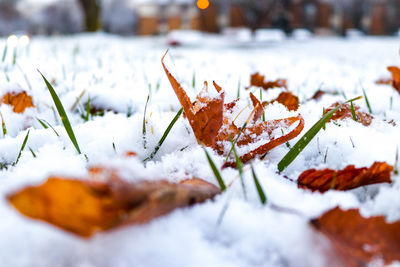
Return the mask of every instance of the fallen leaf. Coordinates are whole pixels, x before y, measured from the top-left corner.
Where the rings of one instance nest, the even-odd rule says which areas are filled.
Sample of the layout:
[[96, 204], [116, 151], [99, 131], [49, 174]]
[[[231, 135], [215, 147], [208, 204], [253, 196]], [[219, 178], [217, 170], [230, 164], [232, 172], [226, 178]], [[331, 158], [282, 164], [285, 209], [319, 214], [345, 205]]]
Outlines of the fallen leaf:
[[395, 66], [390, 66], [387, 68], [390, 73], [391, 71], [392, 77], [391, 84], [396, 91], [400, 93], [400, 68]]
[[317, 230], [326, 236], [330, 241], [334, 248], [343, 258], [347, 266], [367, 266], [370, 261], [381, 259], [385, 264], [389, 264], [394, 261], [400, 261], [400, 222], [386, 223], [384, 216], [379, 216], [366, 218], [362, 217], [357, 209], [352, 209], [344, 211], [337, 207], [328, 211], [318, 218], [311, 221], [311, 225]]
[[198, 178], [183, 181], [177, 184], [162, 180], [158, 181], [138, 181], [131, 183], [124, 181], [118, 177], [116, 170], [99, 167], [91, 168], [89, 179], [80, 180], [57, 177], [50, 177], [44, 184], [25, 188], [8, 196], [10, 203], [20, 212], [26, 216], [44, 221], [83, 237], [88, 237], [98, 231], [104, 231], [118, 226], [145, 223], [155, 218], [168, 213], [177, 208], [199, 203], [212, 198], [221, 191], [215, 186]]
[[[165, 65], [164, 60], [166, 54], [162, 57], [161, 63], [173, 88], [181, 104], [198, 141], [222, 154], [226, 151], [225, 145], [236, 138], [240, 134], [237, 144], [239, 147], [248, 146], [257, 142], [264, 141], [255, 147], [248, 150], [240, 154], [241, 161], [246, 162], [258, 155], [263, 155], [273, 148], [297, 136], [301, 132], [304, 127], [304, 120], [300, 115], [280, 120], [264, 121], [260, 121], [263, 111], [263, 104], [250, 92], [250, 97], [253, 107], [251, 115], [247, 121], [245, 130], [241, 132], [241, 128], [235, 125], [232, 112], [237, 104], [237, 100], [224, 105], [224, 92], [220, 86], [213, 82], [213, 84], [217, 92], [217, 96], [210, 97], [208, 93], [208, 85], [205, 81], [204, 87], [197, 97], [193, 105], [184, 90]], [[277, 139], [275, 130], [280, 130], [287, 133]], [[296, 127], [292, 127], [296, 123], [298, 123]], [[291, 106], [293, 101], [290, 101]]]
[[391, 173], [394, 167], [384, 162], [374, 162], [370, 168], [365, 167], [357, 168], [353, 165], [348, 165], [345, 169], [337, 171], [330, 169], [316, 170], [312, 168], [301, 173], [297, 181], [299, 188], [309, 189], [313, 191], [325, 192], [331, 189], [344, 191], [367, 185], [379, 183], [391, 183]]
[[285, 106], [291, 111], [295, 111], [297, 110], [299, 106], [299, 102], [298, 97], [291, 93], [292, 92], [284, 91], [286, 92], [281, 92], [277, 98], [271, 101], [267, 102], [268, 101], [263, 102], [263, 106], [265, 106], [268, 104], [275, 102], [277, 102]]
[[285, 79], [278, 79], [274, 81], [265, 81], [265, 76], [260, 74], [261, 73], [255, 72], [257, 73], [252, 74], [250, 78], [250, 85], [252, 86], [261, 87], [265, 90], [278, 87], [282, 87], [287, 88], [287, 80]]
[[15, 113], [22, 113], [26, 110], [25, 109], [30, 107], [34, 107], [33, 103], [32, 102], [32, 97], [28, 95], [25, 91], [23, 91], [18, 93], [12, 92], [10, 92], [4, 95], [1, 100], [1, 103], [7, 104], [12, 106]]
[[322, 96], [326, 94], [326, 92], [322, 90], [317, 90], [319, 91], [315, 92], [311, 99], [316, 100], [322, 99], [321, 98]]
[[[349, 118], [353, 119], [352, 113], [351, 110], [351, 105], [349, 104], [344, 104], [342, 107], [337, 110], [328, 122], [333, 121], [341, 120], [342, 119]], [[354, 109], [357, 121], [361, 123], [365, 126], [369, 126], [371, 124], [374, 117], [367, 113], [359, 111], [359, 106], [358, 106], [354, 104]], [[326, 109], [324, 114], [328, 113], [340, 104], [341, 103], [337, 102], [333, 104], [327, 109]]]

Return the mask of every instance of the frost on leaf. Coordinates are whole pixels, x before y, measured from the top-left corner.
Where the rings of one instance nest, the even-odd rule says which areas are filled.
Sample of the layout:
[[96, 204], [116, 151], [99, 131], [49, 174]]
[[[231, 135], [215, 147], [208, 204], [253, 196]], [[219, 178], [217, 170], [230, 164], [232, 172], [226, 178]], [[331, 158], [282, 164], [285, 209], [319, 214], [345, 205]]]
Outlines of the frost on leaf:
[[278, 79], [274, 81], [265, 81], [265, 76], [260, 74], [261, 73], [257, 72], [253, 74], [252, 74], [250, 78], [250, 85], [252, 86], [261, 87], [265, 90], [267, 90], [273, 88], [280, 87], [287, 88], [287, 80], [285, 79]]
[[204, 88], [197, 97], [193, 104], [184, 90], [165, 65], [164, 60], [165, 54], [161, 61], [168, 78], [180, 102], [198, 141], [214, 149], [220, 154], [224, 154], [228, 149], [224, 149], [227, 143], [230, 147], [230, 141], [235, 139], [240, 134], [237, 144], [238, 148], [247, 147], [239, 152], [240, 157], [243, 162], [246, 162], [258, 155], [264, 155], [270, 150], [279, 145], [284, 143], [300, 134], [304, 126], [304, 121], [301, 115], [289, 118], [267, 121], [261, 121], [261, 117], [263, 112], [263, 104], [250, 92], [250, 98], [253, 106], [253, 110], [246, 123], [245, 129], [241, 132], [241, 127], [236, 126], [233, 112], [239, 100], [224, 104], [224, 90], [213, 81], [213, 85], [217, 92], [217, 96], [211, 97], [208, 93], [208, 85], [206, 82]]
[[[334, 114], [329, 121], [335, 121], [347, 118], [349, 118], [353, 119], [353, 117], [350, 104], [345, 104], [337, 110]], [[357, 121], [361, 123], [365, 126], [369, 126], [372, 123], [373, 117], [367, 113], [359, 111], [359, 107], [358, 106], [354, 104], [354, 108], [355, 114]], [[329, 107], [329, 108], [325, 110], [325, 114], [329, 112], [335, 108], [341, 103], [337, 102], [333, 104]]]
[[120, 226], [147, 222], [159, 216], [166, 214], [179, 207], [187, 206], [204, 201], [213, 197], [220, 192], [217, 187], [200, 179], [185, 180], [180, 183], [173, 183], [166, 181], [138, 181], [130, 183], [118, 178], [117, 171], [98, 167], [91, 169], [89, 179], [77, 180], [59, 177], [50, 177], [44, 184], [25, 188], [8, 196], [9, 202], [20, 212], [26, 216], [44, 221], [83, 237], [88, 237], [98, 231], [102, 231]]
[[22, 113], [26, 110], [25, 109], [30, 107], [34, 107], [33, 103], [32, 102], [32, 97], [28, 95], [25, 91], [23, 91], [18, 93], [12, 92], [10, 92], [4, 95], [1, 100], [1, 103], [10, 105], [13, 107], [13, 111], [16, 113]]
[[287, 107], [287, 109], [291, 111], [295, 111], [298, 109], [299, 105], [299, 101], [297, 96], [288, 91], [283, 91], [285, 92], [281, 92], [277, 98], [271, 101], [267, 102], [266, 101], [264, 102], [263, 103], [264, 106], [270, 103], [277, 102]]
[[367, 218], [362, 217], [357, 209], [353, 209], [344, 211], [337, 207], [325, 213], [320, 217], [311, 221], [311, 225], [329, 239], [333, 247], [343, 258], [347, 266], [367, 266], [370, 261], [379, 259], [383, 260], [385, 264], [390, 264], [391, 262], [400, 260], [400, 222], [386, 223], [384, 216], [379, 216]]
[[367, 185], [379, 183], [391, 183], [391, 173], [394, 167], [384, 162], [376, 162], [369, 168], [365, 167], [357, 168], [353, 165], [348, 165], [345, 169], [337, 171], [330, 169], [316, 170], [312, 168], [301, 173], [297, 181], [300, 188], [309, 189], [313, 191], [325, 192], [331, 189], [344, 191]]

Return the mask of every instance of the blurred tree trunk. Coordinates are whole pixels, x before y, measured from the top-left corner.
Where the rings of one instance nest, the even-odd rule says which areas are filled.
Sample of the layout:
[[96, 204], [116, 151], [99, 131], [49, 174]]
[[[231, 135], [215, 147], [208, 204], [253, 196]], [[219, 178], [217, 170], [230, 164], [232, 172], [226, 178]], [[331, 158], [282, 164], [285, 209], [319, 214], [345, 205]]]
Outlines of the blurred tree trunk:
[[79, 0], [83, 9], [84, 13], [85, 21], [85, 30], [91, 32], [99, 30], [101, 27], [101, 10], [100, 1], [96, 0]]

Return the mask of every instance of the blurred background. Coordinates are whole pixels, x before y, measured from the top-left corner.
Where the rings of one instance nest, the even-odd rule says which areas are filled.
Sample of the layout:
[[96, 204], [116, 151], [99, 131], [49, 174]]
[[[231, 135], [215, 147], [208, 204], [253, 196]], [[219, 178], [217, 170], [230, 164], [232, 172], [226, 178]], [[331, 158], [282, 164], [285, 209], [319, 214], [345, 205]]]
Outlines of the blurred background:
[[69, 34], [88, 31], [101, 31], [125, 35], [152, 35], [165, 34], [173, 30], [193, 30], [214, 33], [228, 33], [235, 29], [245, 29], [251, 33], [258, 29], [280, 29], [290, 35], [295, 29], [303, 29], [311, 33], [319, 35], [344, 35], [348, 33], [357, 34], [380, 35], [390, 35], [399, 34], [400, 22], [400, 0], [249, 0], [177, 0], [173, 1], [161, 0], [0, 0], [0, 35], [21, 34], [35, 35], [62, 34]]

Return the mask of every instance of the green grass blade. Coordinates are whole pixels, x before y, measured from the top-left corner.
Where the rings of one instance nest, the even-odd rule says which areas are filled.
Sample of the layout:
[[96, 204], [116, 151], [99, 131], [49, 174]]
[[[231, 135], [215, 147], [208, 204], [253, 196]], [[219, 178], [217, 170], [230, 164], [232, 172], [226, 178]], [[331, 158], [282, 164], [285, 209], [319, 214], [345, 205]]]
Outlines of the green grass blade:
[[218, 182], [219, 186], [222, 192], [226, 190], [226, 188], [225, 184], [220, 173], [206, 149], [206, 148], [203, 147], [203, 149], [205, 153], [209, 164]]
[[38, 118], [36, 118], [40, 124], [41, 124], [44, 129], [48, 129], [48, 127], [43, 121]]
[[90, 97], [88, 97], [88, 100], [86, 104], [86, 114], [84, 118], [84, 119], [87, 123], [89, 121], [90, 111]]
[[351, 108], [351, 113], [354, 121], [357, 121], [357, 119], [354, 107], [353, 102], [350, 102]]
[[4, 138], [7, 133], [7, 130], [6, 125], [2, 114], [0, 111], [0, 115], [2, 122], [2, 128], [3, 136]]
[[2, 58], [2, 62], [4, 62], [7, 54], [8, 46], [7, 41], [6, 43], [3, 50]]
[[[245, 122], [241, 128], [240, 131], [235, 139], [233, 143], [233, 145], [237, 145], [236, 144], [242, 133], [246, 127], [247, 126], [247, 122]], [[233, 150], [233, 146], [232, 146], [227, 155], [225, 159], [225, 162], [227, 162]]]
[[15, 47], [13, 51], [13, 65], [17, 64], [16, 63], [17, 53], [17, 48]]
[[29, 135], [30, 131], [29, 129], [25, 137], [21, 147], [15, 163], [14, 164], [14, 165], [17, 164], [24, 149], [28, 140]]
[[55, 134], [59, 137], [59, 135], [57, 131], [51, 126], [51, 124], [43, 119], [36, 118], [42, 126], [46, 129], [49, 127], [53, 130]]
[[149, 157], [144, 160], [145, 161], [146, 161], [153, 158], [156, 154], [162, 145], [172, 128], [181, 115], [183, 111], [183, 108], [181, 108], [175, 116], [169, 125], [161, 138], [158, 143], [154, 150], [150, 155]]
[[39, 70], [39, 72], [44, 80], [49, 91], [52, 97], [60, 117], [66, 131], [71, 141], [75, 147], [78, 153], [81, 154], [81, 152], [71, 125], [63, 106], [59, 98], [51, 84], [50, 84], [41, 72]]
[[347, 101], [343, 103], [324, 115], [321, 119], [310, 128], [290, 150], [278, 164], [278, 169], [280, 172], [284, 170], [292, 162], [311, 141], [320, 130], [320, 129], [324, 127], [324, 126], [337, 110], [345, 104], [359, 99], [362, 98], [361, 95], [360, 97], [354, 98]]
[[193, 71], [192, 84], [192, 88], [195, 89], [196, 85], [195, 75], [195, 71]]
[[236, 167], [239, 172], [243, 193], [245, 200], [247, 200], [247, 194], [245, 185], [244, 180], [243, 165], [241, 160], [239, 156], [235, 147], [235, 145], [233, 142], [233, 140], [230, 140], [232, 145], [233, 150], [235, 157], [236, 163]]
[[147, 143], [146, 136], [146, 113], [149, 100], [150, 96], [150, 94], [148, 94], [144, 110], [143, 121], [142, 132], [143, 142], [143, 146], [145, 150], [146, 148]]
[[35, 159], [36, 157], [36, 155], [33, 150], [29, 147], [29, 149], [32, 154]]
[[254, 181], [261, 203], [264, 205], [267, 203], [267, 198], [261, 185], [259, 182], [259, 181], [254, 170], [253, 166], [251, 164], [251, 168]]
[[371, 109], [370, 103], [367, 96], [365, 91], [363, 87], [362, 89], [365, 100], [367, 106], [370, 114], [374, 113], [372, 111], [372, 107]]

